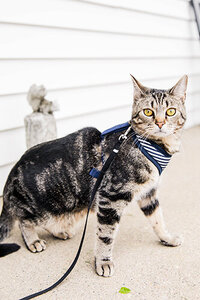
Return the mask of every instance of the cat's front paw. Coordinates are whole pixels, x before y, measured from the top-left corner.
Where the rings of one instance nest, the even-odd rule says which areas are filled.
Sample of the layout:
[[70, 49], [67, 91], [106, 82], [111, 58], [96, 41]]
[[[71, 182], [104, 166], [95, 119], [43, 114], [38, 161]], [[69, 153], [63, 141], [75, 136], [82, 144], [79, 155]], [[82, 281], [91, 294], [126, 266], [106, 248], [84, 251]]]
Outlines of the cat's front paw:
[[96, 259], [95, 264], [96, 273], [100, 276], [107, 277], [108, 277], [112, 276], [114, 273], [114, 265], [112, 261], [100, 261], [102, 260], [98, 261]]
[[45, 240], [39, 239], [28, 245], [27, 246], [30, 251], [34, 253], [41, 252], [46, 249], [46, 242]]
[[165, 239], [160, 241], [162, 245], [171, 247], [175, 247], [180, 246], [183, 242], [183, 237], [181, 236], [173, 235], [171, 236], [170, 236]]

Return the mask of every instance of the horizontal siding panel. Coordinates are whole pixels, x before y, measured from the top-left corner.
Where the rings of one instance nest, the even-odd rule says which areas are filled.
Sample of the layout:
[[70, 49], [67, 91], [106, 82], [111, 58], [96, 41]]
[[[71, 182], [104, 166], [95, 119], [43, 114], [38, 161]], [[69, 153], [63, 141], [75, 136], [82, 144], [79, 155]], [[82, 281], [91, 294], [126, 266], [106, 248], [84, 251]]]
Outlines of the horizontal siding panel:
[[[110, 86], [89, 88], [65, 91], [60, 91], [50, 92], [48, 98], [51, 99], [56, 99], [60, 107], [60, 111], [55, 113], [56, 119], [61, 119], [67, 117], [72, 117], [78, 115], [82, 116], [89, 113], [100, 110], [105, 110], [109, 108], [113, 108], [122, 106], [122, 105], [130, 103], [132, 98], [132, 86], [131, 82], [126, 84], [117, 86]], [[7, 98], [10, 99], [9, 103], [5, 103], [8, 101], [0, 101], [0, 104], [4, 102], [5, 108], [10, 104], [10, 109], [8, 113], [9, 119], [11, 121], [6, 123], [14, 128], [19, 126], [23, 126], [23, 119], [26, 114], [32, 112], [26, 100], [20, 99], [20, 96], [16, 96], [14, 101], [11, 96]], [[5, 119], [6, 108], [5, 110], [0, 110], [2, 117], [0, 117], [0, 121]], [[1, 126], [4, 126], [4, 122], [2, 122]]]
[[148, 1], [150, 0], [139, 0], [141, 1], [133, 0], [75, 0], [78, 2], [83, 2], [87, 3], [94, 4], [109, 6], [113, 8], [118, 8], [118, 9], [122, 8], [127, 9], [137, 10], [141, 12], [145, 12], [155, 14], [159, 14], [165, 16], [169, 18], [170, 17], [186, 19], [190, 19], [193, 14], [191, 14], [191, 8], [189, 4], [189, 1], [169, 0], [165, 1], [155, 0]]
[[0, 196], [2, 196], [3, 192], [3, 188], [4, 186], [9, 173], [11, 170], [14, 164], [9, 164], [11, 165], [1, 166], [0, 169]]
[[25, 142], [25, 131], [23, 127], [21, 128], [12, 130], [12, 131], [5, 132], [1, 132], [0, 135], [1, 145], [1, 149], [0, 166], [8, 164], [19, 159], [26, 149]]
[[[199, 106], [195, 109], [191, 110], [189, 114], [188, 115], [186, 126], [186, 128], [188, 128], [199, 125], [200, 121], [199, 113], [200, 109], [200, 106], [198, 105]], [[200, 98], [200, 93], [199, 96]]]
[[[94, 86], [81, 88], [54, 90], [56, 91], [50, 90], [47, 95], [47, 99], [52, 100], [56, 100], [59, 105], [60, 109], [55, 115], [57, 119], [68, 118], [77, 115], [83, 115], [91, 112], [114, 107], [120, 107], [120, 106], [131, 102], [133, 90], [130, 77], [127, 75], [127, 82], [122, 82], [119, 85], [117, 82], [108, 84], [103, 84], [99, 86]], [[2, 97], [0, 97], [0, 131], [23, 126], [24, 117], [32, 112], [30, 107], [26, 99], [26, 94], [20, 95], [13, 95]], [[161, 88], [169, 88], [173, 86], [184, 73], [183, 72], [172, 77], [160, 78], [156, 80], [152, 78], [147, 79], [138, 77], [146, 86]], [[200, 90], [199, 86], [200, 74], [194, 74], [189, 80], [188, 92], [192, 93]], [[8, 117], [5, 119], [5, 114]]]
[[98, 60], [81, 60], [77, 61], [72, 60], [36, 61], [0, 61], [0, 96], [8, 94], [26, 93], [31, 85], [34, 83], [39, 84], [44, 84], [49, 89], [75, 88], [94, 85], [112, 83], [122, 82], [130, 80], [129, 73], [131, 73], [142, 80], [154, 78], [173, 77], [178, 77], [186, 73], [191, 74], [200, 73], [200, 58], [191, 60], [192, 59], [157, 59], [151, 60], [152, 59], [138, 60]]
[[[49, 24], [56, 25], [67, 26], [71, 23], [75, 25], [78, 23], [84, 27], [93, 24], [95, 28], [98, 24], [99, 19], [97, 15], [101, 16], [103, 12], [106, 18], [109, 14], [112, 21], [113, 15], [117, 15], [120, 13], [124, 13], [132, 15], [132, 13], [138, 13], [141, 19], [141, 14], [151, 14], [155, 17], [160, 15], [169, 18], [178, 18], [182, 20], [191, 20], [194, 16], [189, 2], [185, 2], [176, 0], [167, 0], [163, 1], [157, 0], [134, 0], [92, 0], [80, 1], [73, 0], [69, 1], [55, 0], [45, 0], [41, 1], [37, 0], [33, 1], [20, 0], [16, 1], [11, 0], [7, 0], [1, 8], [0, 17], [1, 20], [18, 21]], [[97, 20], [93, 17], [97, 16]], [[102, 28], [104, 25], [102, 21]]]
[[[163, 10], [157, 10], [169, 16], [166, 12], [170, 7], [170, 12], [178, 12], [176, 9], [172, 10], [169, 5], [168, 1], [155, 1], [161, 4], [157, 6], [152, 5], [151, 1], [144, 1], [148, 3], [143, 8], [144, 12], [138, 13], [138, 7], [142, 7], [142, 1], [131, 1], [133, 7], [136, 6], [136, 11], [120, 10], [120, 9], [113, 11], [104, 6], [95, 6], [85, 2], [48, 0], [41, 1], [37, 0], [33, 2], [21, 0], [13, 3], [13, 0], [7, 0], [0, 12], [0, 22], [12, 23], [36, 26], [56, 27], [58, 29], [68, 29], [72, 28], [83, 31], [83, 30], [98, 31], [106, 33], [112, 32], [115, 33], [139, 35], [144, 35], [170, 37], [194, 39], [198, 39], [198, 34], [195, 21], [189, 23], [190, 13], [189, 5], [182, 3], [183, 6], [188, 6], [186, 10], [180, 10], [186, 19], [185, 21], [178, 19], [167, 19], [162, 16], [149, 14], [145, 14], [145, 11], [149, 12], [151, 8], [155, 9], [159, 7]], [[175, 7], [180, 5], [180, 1], [173, 1]], [[10, 5], [14, 6], [15, 9], [10, 10]], [[31, 3], [33, 6], [29, 7]]]
[[43, 57], [64, 57], [81, 58], [109, 57], [113, 58], [120, 57], [142, 57], [147, 56], [154, 57], [165, 56], [169, 57], [174, 56], [181, 57], [190, 56], [199, 56], [200, 48], [199, 40], [192, 41], [184, 40], [175, 40], [169, 45], [169, 41], [166, 39], [157, 39], [152, 37], [136, 36], [131, 37], [123, 35], [119, 37], [113, 34], [107, 35], [100, 33], [84, 32], [84, 33], [71, 30], [64, 32], [57, 29], [51, 29], [1, 24], [0, 28], [1, 40], [0, 58], [10, 58], [15, 57], [19, 58], [34, 57], [38, 58]]
[[101, 131], [110, 127], [114, 125], [122, 123], [128, 121], [130, 118], [131, 107], [131, 103], [117, 107], [113, 107], [109, 109], [105, 109], [78, 116], [75, 116], [70, 118], [66, 118], [62, 120], [58, 120], [57, 122], [58, 132], [58, 136], [61, 137], [66, 135], [76, 130], [89, 126], [98, 128]]

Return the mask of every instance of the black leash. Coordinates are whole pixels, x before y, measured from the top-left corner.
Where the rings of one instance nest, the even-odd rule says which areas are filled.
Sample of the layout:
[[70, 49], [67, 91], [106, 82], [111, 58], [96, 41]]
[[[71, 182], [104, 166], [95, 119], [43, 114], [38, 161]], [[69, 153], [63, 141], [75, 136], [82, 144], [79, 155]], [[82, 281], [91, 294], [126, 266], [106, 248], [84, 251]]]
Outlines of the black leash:
[[20, 299], [18, 300], [28, 300], [37, 297], [50, 291], [60, 284], [68, 276], [75, 266], [78, 260], [82, 247], [86, 231], [86, 229], [88, 221], [89, 214], [94, 198], [99, 187], [101, 183], [105, 173], [119, 151], [120, 146], [122, 143], [127, 137], [128, 132], [130, 131], [131, 127], [129, 127], [125, 133], [120, 136], [112, 151], [110, 155], [103, 166], [100, 172], [93, 189], [88, 207], [84, 228], [80, 244], [76, 255], [72, 263], [68, 269], [62, 277], [56, 282], [54, 284], [43, 290], [30, 295]]

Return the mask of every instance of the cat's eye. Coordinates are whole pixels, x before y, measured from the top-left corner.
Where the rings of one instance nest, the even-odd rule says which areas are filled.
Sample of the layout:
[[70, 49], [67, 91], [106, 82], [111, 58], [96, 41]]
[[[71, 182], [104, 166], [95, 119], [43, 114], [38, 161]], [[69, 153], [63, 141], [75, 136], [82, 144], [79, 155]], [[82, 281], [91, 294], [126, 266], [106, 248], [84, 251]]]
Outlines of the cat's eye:
[[176, 112], [176, 109], [174, 108], [169, 108], [166, 112], [167, 116], [174, 116]]
[[149, 117], [153, 115], [153, 111], [150, 109], [144, 109], [143, 111], [145, 115]]

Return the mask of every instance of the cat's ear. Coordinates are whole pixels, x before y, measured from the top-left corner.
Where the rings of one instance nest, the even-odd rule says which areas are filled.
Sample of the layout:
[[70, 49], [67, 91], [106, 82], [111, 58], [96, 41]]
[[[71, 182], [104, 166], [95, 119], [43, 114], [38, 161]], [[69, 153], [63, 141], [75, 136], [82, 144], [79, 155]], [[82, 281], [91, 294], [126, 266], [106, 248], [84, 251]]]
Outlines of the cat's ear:
[[169, 92], [170, 94], [180, 98], [183, 102], [185, 99], [187, 86], [188, 80], [188, 76], [186, 75], [184, 75], [170, 90]]
[[136, 100], [142, 98], [143, 95], [145, 94], [148, 89], [149, 88], [144, 87], [139, 81], [134, 78], [136, 77], [134, 77], [130, 74], [131, 77], [133, 82], [134, 90], [134, 100]]

